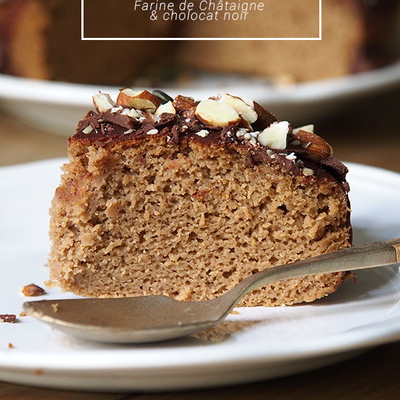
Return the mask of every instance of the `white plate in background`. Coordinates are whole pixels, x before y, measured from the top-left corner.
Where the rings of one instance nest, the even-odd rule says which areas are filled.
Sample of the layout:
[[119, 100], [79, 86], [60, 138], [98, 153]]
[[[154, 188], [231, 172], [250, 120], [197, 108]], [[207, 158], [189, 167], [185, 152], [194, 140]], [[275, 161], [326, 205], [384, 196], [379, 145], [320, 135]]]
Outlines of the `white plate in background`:
[[[204, 99], [217, 94], [228, 92], [235, 95], [254, 99], [276, 115], [280, 119], [288, 120], [295, 124], [313, 123], [317, 120], [335, 113], [357, 100], [365, 98], [400, 86], [400, 61], [386, 67], [363, 73], [355, 74], [339, 78], [308, 82], [285, 86], [274, 86], [266, 80], [215, 76], [206, 76], [195, 80], [189, 86], [177, 88], [171, 87], [158, 87], [174, 97], [178, 94], [186, 95], [199, 99]], [[0, 107], [26, 124], [40, 130], [69, 137], [74, 133], [78, 122], [93, 106], [91, 97], [100, 90], [109, 94], [115, 99], [119, 88], [36, 80], [29, 79], [0, 74]]]
[[[242, 383], [278, 377], [313, 369], [345, 359], [380, 344], [400, 340], [400, 276], [396, 267], [359, 271], [357, 282], [348, 281], [335, 293], [314, 303], [288, 307], [264, 308], [238, 308], [239, 315], [232, 315], [213, 332], [218, 337], [228, 335], [227, 339], [217, 342], [191, 337], [164, 343], [140, 345], [108, 345], [79, 340], [56, 331], [30, 317], [18, 317], [18, 323], [0, 323], [0, 380], [16, 383], [56, 388], [98, 391], [140, 391], [190, 389]], [[25, 299], [19, 289], [32, 282], [41, 285], [48, 279], [47, 255], [49, 250], [48, 231], [48, 209], [55, 189], [59, 182], [60, 166], [65, 160], [58, 159], [0, 168], [0, 271], [0, 313], [20, 314]], [[372, 240], [386, 240], [400, 237], [400, 222], [397, 211], [400, 200], [400, 174], [366, 166], [348, 163], [354, 226], [356, 243]], [[75, 297], [51, 288], [43, 298], [50, 299]]]

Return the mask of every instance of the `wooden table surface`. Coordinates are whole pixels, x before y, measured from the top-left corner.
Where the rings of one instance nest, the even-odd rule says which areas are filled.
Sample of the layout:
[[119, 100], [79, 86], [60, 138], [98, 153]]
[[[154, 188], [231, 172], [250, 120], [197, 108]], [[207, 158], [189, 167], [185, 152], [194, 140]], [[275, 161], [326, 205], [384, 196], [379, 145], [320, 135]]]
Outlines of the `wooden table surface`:
[[[343, 399], [358, 399], [371, 400], [375, 399], [396, 400], [400, 399], [400, 342], [374, 348], [361, 355], [346, 361], [314, 371], [277, 379], [250, 384], [212, 389], [180, 392], [147, 393], [88, 393], [34, 388], [0, 382], [0, 399], [14, 398], [19, 400], [30, 399], [48, 399], [69, 400], [73, 399], [102, 400], [132, 399], [141, 400], [222, 399], [267, 399], [271, 400], [314, 399], [334, 400]], [[323, 121], [318, 121], [316, 127], [317, 133], [324, 137], [333, 146], [335, 155], [339, 159], [376, 166], [400, 172], [400, 89], [364, 100], [335, 116]], [[0, 165], [8, 165], [66, 155], [66, 138], [55, 136], [25, 127], [13, 118], [0, 112]], [[393, 216], [399, 218], [400, 214], [398, 209]]]

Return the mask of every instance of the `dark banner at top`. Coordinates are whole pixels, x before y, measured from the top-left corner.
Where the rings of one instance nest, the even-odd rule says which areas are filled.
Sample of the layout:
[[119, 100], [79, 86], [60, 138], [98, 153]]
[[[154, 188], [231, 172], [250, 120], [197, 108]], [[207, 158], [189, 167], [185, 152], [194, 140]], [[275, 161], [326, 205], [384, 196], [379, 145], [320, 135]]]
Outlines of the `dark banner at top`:
[[321, 40], [321, 27], [322, 9], [321, 0], [256, 0], [252, 1], [240, 0], [105, 0], [100, 3], [96, 0], [82, 0], [82, 40], [134, 40], [138, 39], [177, 40], [247, 39], [268, 40]]

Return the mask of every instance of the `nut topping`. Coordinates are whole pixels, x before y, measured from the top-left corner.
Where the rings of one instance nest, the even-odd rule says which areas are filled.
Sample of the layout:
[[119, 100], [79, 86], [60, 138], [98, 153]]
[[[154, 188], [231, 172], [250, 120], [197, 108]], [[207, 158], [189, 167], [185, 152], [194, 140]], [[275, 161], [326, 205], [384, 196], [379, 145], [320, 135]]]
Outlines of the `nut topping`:
[[2, 323], [6, 322], [7, 323], [14, 323], [16, 319], [16, 315], [14, 314], [0, 314], [0, 322]]
[[45, 290], [37, 285], [32, 283], [25, 286], [21, 290], [24, 295], [29, 297], [42, 295], [45, 294]]
[[304, 125], [304, 126], [293, 129], [293, 133], [295, 134], [299, 132], [301, 130], [309, 132], [314, 133], [314, 125], [312, 124], [307, 124], [309, 125]]
[[233, 107], [236, 112], [250, 124], [252, 124], [257, 120], [258, 116], [254, 109], [239, 97], [228, 95], [230, 94], [225, 94], [221, 97], [221, 101]]
[[102, 93], [98, 93], [93, 96], [92, 97], [94, 105], [96, 109], [99, 113], [104, 112], [116, 106], [114, 102], [111, 98], [109, 94]]
[[330, 157], [333, 153], [332, 148], [326, 141], [317, 135], [311, 132], [304, 130], [300, 129], [292, 135], [291, 140], [298, 140], [303, 147], [307, 149], [307, 153], [308, 153], [313, 157], [317, 159], [322, 159]]
[[146, 90], [139, 91], [127, 88], [121, 90], [117, 98], [117, 104], [123, 107], [133, 108], [151, 113], [154, 113], [161, 103], [161, 101], [158, 97]]
[[197, 118], [207, 126], [216, 127], [222, 127], [230, 125], [240, 121], [242, 119], [232, 106], [226, 103], [217, 100], [209, 99], [200, 102], [196, 108], [195, 114]]
[[[159, 90], [150, 91], [125, 88], [120, 91], [115, 103], [108, 94], [100, 93], [93, 96], [93, 102], [100, 116], [91, 111], [78, 125], [79, 134], [83, 137], [99, 136], [101, 140], [108, 141], [108, 135], [115, 137], [119, 135], [165, 135], [168, 142], [178, 144], [181, 136], [196, 135], [211, 141], [215, 139], [239, 143], [246, 146], [252, 145], [256, 152], [264, 146], [269, 157], [275, 158], [276, 153], [298, 165], [302, 160], [307, 158], [325, 162], [332, 154], [332, 149], [326, 141], [315, 134], [313, 125], [306, 125], [292, 130], [288, 121], [278, 121], [276, 117], [255, 101], [243, 99], [227, 93], [199, 101], [187, 96], [179, 95], [173, 99], [167, 94]], [[303, 166], [303, 175], [308, 176], [314, 174], [313, 170]]]
[[155, 115], [160, 115], [164, 113], [172, 114], [176, 114], [176, 111], [171, 101], [167, 101], [169, 102], [160, 105], [155, 112]]
[[257, 139], [262, 145], [273, 149], [277, 149], [282, 150], [286, 148], [287, 142], [287, 136], [291, 127], [287, 121], [282, 121], [280, 122], [274, 122], [268, 127], [263, 130], [259, 135]]
[[176, 96], [173, 102], [173, 105], [176, 110], [176, 111], [181, 112], [197, 106], [198, 102], [196, 102], [193, 98], [180, 95]]

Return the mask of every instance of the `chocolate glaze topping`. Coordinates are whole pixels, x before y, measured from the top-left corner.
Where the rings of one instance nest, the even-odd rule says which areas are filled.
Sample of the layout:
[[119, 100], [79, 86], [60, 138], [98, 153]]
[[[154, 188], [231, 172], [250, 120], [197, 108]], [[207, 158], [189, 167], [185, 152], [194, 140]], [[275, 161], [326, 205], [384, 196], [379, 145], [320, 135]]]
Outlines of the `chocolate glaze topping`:
[[307, 144], [299, 141], [300, 133], [294, 134], [290, 126], [287, 135], [287, 144], [285, 149], [279, 149], [269, 148], [259, 143], [255, 138], [259, 132], [277, 122], [276, 117], [254, 101], [254, 108], [259, 118], [252, 124], [243, 124], [243, 120], [221, 127], [212, 126], [200, 120], [195, 113], [198, 102], [189, 97], [177, 96], [172, 103], [176, 113], [163, 113], [159, 115], [152, 114], [142, 110], [136, 110], [139, 114], [139, 118], [128, 116], [128, 109], [117, 105], [103, 112], [95, 111], [90, 111], [78, 125], [76, 133], [69, 141], [78, 142], [84, 145], [107, 148], [116, 144], [135, 145], [138, 141], [147, 140], [151, 137], [172, 146], [191, 141], [204, 146], [215, 146], [230, 147], [247, 155], [246, 163], [250, 166], [261, 164], [267, 161], [271, 163], [283, 166], [293, 174], [299, 176], [312, 176], [316, 179], [333, 176], [341, 184], [346, 193], [349, 189], [345, 178], [348, 171], [346, 166], [329, 154], [315, 150], [314, 141], [329, 149], [329, 145], [321, 138], [313, 133], [307, 132]]

